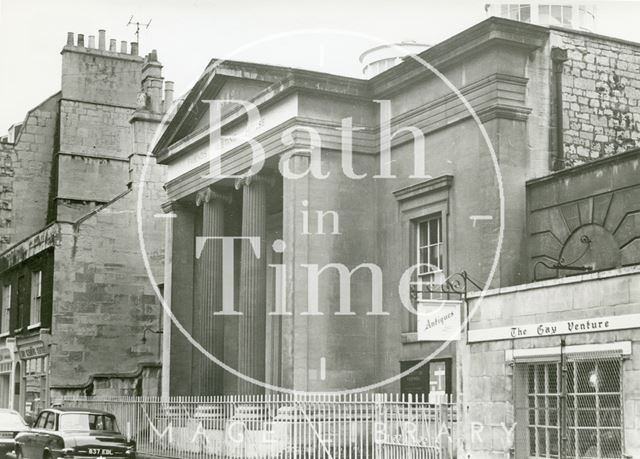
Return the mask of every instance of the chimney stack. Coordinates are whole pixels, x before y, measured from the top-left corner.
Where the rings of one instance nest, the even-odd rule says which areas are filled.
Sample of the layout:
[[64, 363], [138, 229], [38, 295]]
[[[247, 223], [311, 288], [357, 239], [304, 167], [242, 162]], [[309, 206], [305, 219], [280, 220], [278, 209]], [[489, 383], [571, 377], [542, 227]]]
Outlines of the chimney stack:
[[137, 56], [138, 54], [138, 43], [136, 42], [131, 42], [131, 55]]
[[88, 38], [88, 47], [92, 49], [96, 48], [95, 47], [95, 37], [94, 35], [90, 35]]
[[154, 50], [146, 55], [142, 69], [142, 84], [143, 92], [149, 97], [149, 104], [148, 109], [154, 113], [163, 113], [163, 89], [162, 66], [158, 60], [157, 51]]
[[116, 39], [110, 39], [109, 50], [111, 52], [117, 52], [117, 43]]
[[173, 103], [174, 91], [174, 82], [170, 81], [165, 81], [164, 86], [164, 112], [168, 112], [171, 107]]
[[104, 29], [100, 29], [99, 31], [98, 48], [101, 50], [105, 50], [106, 48], [106, 32]]
[[84, 47], [84, 34], [78, 34], [78, 38], [77, 45], [79, 47]]
[[67, 45], [72, 46], [74, 46], [74, 33], [72, 32], [68, 32], [67, 35]]
[[127, 52], [127, 41], [121, 41], [120, 53], [126, 54]]

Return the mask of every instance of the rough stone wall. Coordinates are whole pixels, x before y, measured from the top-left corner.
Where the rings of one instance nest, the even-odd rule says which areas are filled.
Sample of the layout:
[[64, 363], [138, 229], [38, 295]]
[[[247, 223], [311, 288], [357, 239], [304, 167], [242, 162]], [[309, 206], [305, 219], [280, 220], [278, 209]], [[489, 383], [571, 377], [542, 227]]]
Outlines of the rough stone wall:
[[61, 86], [64, 99], [117, 106], [135, 108], [137, 94], [140, 89], [141, 74], [143, 58], [130, 54], [87, 48], [80, 46], [66, 45], [62, 51], [62, 75]]
[[[141, 364], [159, 362], [161, 334], [147, 333], [147, 343], [142, 343], [144, 327], [161, 328], [161, 307], [153, 291], [144, 267], [138, 240], [136, 212], [138, 190], [137, 185], [131, 192], [76, 225], [64, 225], [55, 257], [55, 283], [67, 287], [54, 290], [54, 309], [52, 317], [52, 338], [56, 344], [51, 349], [51, 387], [59, 392], [86, 386], [94, 375], [111, 374], [116, 379], [136, 372]], [[163, 199], [164, 168], [151, 164], [145, 184], [143, 216], [145, 238], [149, 260], [157, 279], [163, 263], [164, 222], [152, 216], [162, 212], [159, 206]]]
[[28, 113], [21, 131], [14, 144], [0, 144], [0, 251], [34, 233], [46, 225], [51, 193], [51, 177], [58, 118], [57, 113], [60, 94], [52, 96]]
[[552, 35], [552, 45], [568, 50], [568, 59], [564, 64], [563, 87], [564, 125], [564, 147], [567, 167], [618, 153], [640, 146], [640, 46], [596, 35], [554, 31]]
[[71, 389], [52, 389], [50, 400], [54, 403], [64, 397], [103, 396], [153, 396], [159, 394], [159, 388], [161, 376], [161, 369], [157, 366], [142, 366], [136, 373], [129, 376], [113, 377], [106, 375], [98, 376], [94, 377], [86, 387]]
[[12, 223], [14, 195], [13, 190], [13, 185], [15, 154], [14, 144], [0, 143], [0, 251], [4, 251], [11, 243], [12, 237], [14, 231]]
[[64, 153], [112, 157], [126, 159], [130, 151], [132, 139], [129, 119], [133, 112], [132, 108], [74, 101], [62, 99], [61, 103], [60, 136], [60, 151]]

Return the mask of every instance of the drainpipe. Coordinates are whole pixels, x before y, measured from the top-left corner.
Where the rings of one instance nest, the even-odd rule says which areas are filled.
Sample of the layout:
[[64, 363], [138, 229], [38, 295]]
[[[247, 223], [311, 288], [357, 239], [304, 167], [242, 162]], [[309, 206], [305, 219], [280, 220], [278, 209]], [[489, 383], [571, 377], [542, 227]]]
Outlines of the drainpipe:
[[555, 150], [556, 154], [552, 170], [562, 170], [565, 166], [565, 157], [563, 136], [564, 132], [563, 115], [563, 72], [564, 64], [568, 59], [567, 50], [559, 48], [552, 48], [551, 52], [552, 68], [552, 79], [553, 89], [552, 93], [553, 105], [553, 109], [555, 112], [555, 126], [553, 126], [555, 133], [554, 143], [552, 140], [551, 151]]

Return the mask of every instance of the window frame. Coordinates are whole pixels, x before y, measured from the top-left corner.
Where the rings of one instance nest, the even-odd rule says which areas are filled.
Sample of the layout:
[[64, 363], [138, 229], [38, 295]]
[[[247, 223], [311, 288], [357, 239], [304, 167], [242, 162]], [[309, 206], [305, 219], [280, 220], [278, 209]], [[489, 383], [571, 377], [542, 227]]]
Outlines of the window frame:
[[[11, 331], [11, 322], [12, 290], [12, 283], [2, 284], [2, 294], [1, 301], [2, 313], [0, 316], [0, 336], [6, 336], [10, 335]], [[8, 296], [4, 293], [8, 291]]]
[[[28, 329], [33, 329], [41, 326], [42, 306], [42, 281], [43, 273], [41, 269], [31, 272], [31, 290], [30, 299], [29, 322]], [[37, 279], [36, 285], [37, 289], [34, 286], [34, 278]], [[37, 321], [33, 321], [35, 316], [37, 316]]]
[[[416, 266], [416, 234], [415, 223], [437, 214], [441, 215], [441, 227], [442, 243], [441, 247], [442, 259], [441, 271], [444, 277], [448, 276], [449, 262], [449, 241], [450, 235], [448, 229], [450, 191], [453, 184], [453, 175], [443, 175], [392, 192], [397, 201], [400, 213], [399, 218], [399, 231], [401, 231], [402, 249], [405, 257], [404, 270]], [[401, 332], [403, 342], [408, 343], [417, 341], [417, 315], [403, 308]], [[410, 288], [413, 288], [412, 282], [416, 279], [416, 270], [414, 269], [411, 278]], [[418, 305], [416, 300], [414, 306]]]
[[[441, 211], [440, 211], [412, 221], [412, 225], [413, 237], [412, 241], [414, 252], [412, 264], [417, 265], [425, 262], [421, 258], [421, 251], [427, 249], [427, 257], [426, 264], [438, 268], [434, 270], [428, 267], [428, 271], [421, 272], [420, 268], [417, 268], [413, 278], [411, 284], [418, 287], [417, 303], [424, 299], [433, 299], [433, 294], [424, 297], [420, 287], [424, 285], [437, 285], [438, 281], [444, 280], [445, 274], [445, 264], [444, 260], [446, 256], [445, 248], [444, 219]], [[437, 221], [437, 242], [432, 243], [431, 238], [431, 231], [430, 222]], [[427, 243], [423, 246], [420, 238], [422, 225], [427, 224]], [[437, 247], [437, 265], [432, 263], [430, 249], [434, 247]]]

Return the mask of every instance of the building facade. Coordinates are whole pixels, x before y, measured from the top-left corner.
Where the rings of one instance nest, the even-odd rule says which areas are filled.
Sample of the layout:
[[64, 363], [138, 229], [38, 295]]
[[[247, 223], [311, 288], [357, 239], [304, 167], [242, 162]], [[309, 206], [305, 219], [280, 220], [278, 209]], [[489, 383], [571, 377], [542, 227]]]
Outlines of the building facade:
[[[2, 291], [1, 337], [2, 369], [0, 399], [3, 404], [28, 414], [68, 394], [156, 394], [159, 389], [159, 336], [146, 330], [161, 331], [160, 306], [151, 287], [139, 253], [137, 238], [136, 199], [141, 185], [140, 176], [150, 140], [172, 100], [172, 83], [167, 82], [163, 103], [161, 68], [155, 50], [144, 58], [139, 56], [136, 43], [108, 41], [102, 29], [96, 37], [70, 34], [62, 50], [61, 91], [30, 111], [21, 125], [16, 125], [0, 145], [2, 160], [2, 249], [0, 256], [0, 284]], [[164, 226], [153, 219], [165, 198], [162, 188], [164, 169], [152, 162], [144, 182], [144, 215], [152, 269], [162, 269]]]
[[[481, 389], [464, 374], [472, 351], [482, 354], [476, 365], [486, 372], [495, 367], [483, 364], [483, 358], [499, 358], [472, 344], [471, 331], [452, 344], [438, 331], [465, 316], [466, 307], [449, 313], [434, 326], [421, 327], [414, 309], [441, 303], [442, 297], [428, 288], [463, 273], [473, 283], [497, 293], [537, 280], [582, 272], [553, 266], [581, 255], [585, 245], [565, 227], [566, 247], [549, 230], [531, 225], [555, 224], [543, 199], [549, 193], [561, 207], [571, 195], [542, 184], [558, 181], [563, 187], [572, 175], [548, 175], [557, 170], [576, 168], [575, 188], [586, 200], [600, 192], [615, 192], [614, 179], [604, 180], [598, 193], [589, 179], [577, 179], [592, 162], [625, 161], [639, 145], [637, 128], [639, 45], [589, 33], [492, 18], [420, 53], [419, 57], [439, 71], [444, 80], [412, 57], [369, 80], [240, 62], [212, 61], [154, 147], [159, 162], [168, 166], [166, 210], [172, 218], [168, 242], [171, 253], [165, 276], [165, 294], [178, 324], [165, 325], [163, 364], [163, 392], [171, 395], [231, 393], [253, 394], [272, 389], [236, 377], [229, 369], [271, 385], [307, 391], [331, 391], [365, 387], [384, 381], [376, 390], [431, 395], [457, 393], [462, 396]], [[620, 255], [613, 262], [599, 255], [610, 247], [594, 237], [601, 232], [593, 220], [589, 268], [598, 270], [638, 263], [634, 238], [617, 241]], [[586, 203], [570, 208], [574, 229], [597, 215]], [[477, 447], [472, 457], [498, 455], [498, 449]], [[481, 387], [486, 397], [492, 390], [493, 378], [487, 375]], [[403, 378], [393, 377], [427, 359], [421, 368]], [[264, 152], [264, 164], [256, 168], [256, 150]], [[234, 245], [223, 246], [222, 238], [243, 238]], [[222, 361], [228, 370], [213, 363], [203, 350]], [[510, 410], [503, 403], [497, 428]], [[472, 448], [466, 436], [462, 448]], [[501, 446], [503, 456], [512, 446]]]

